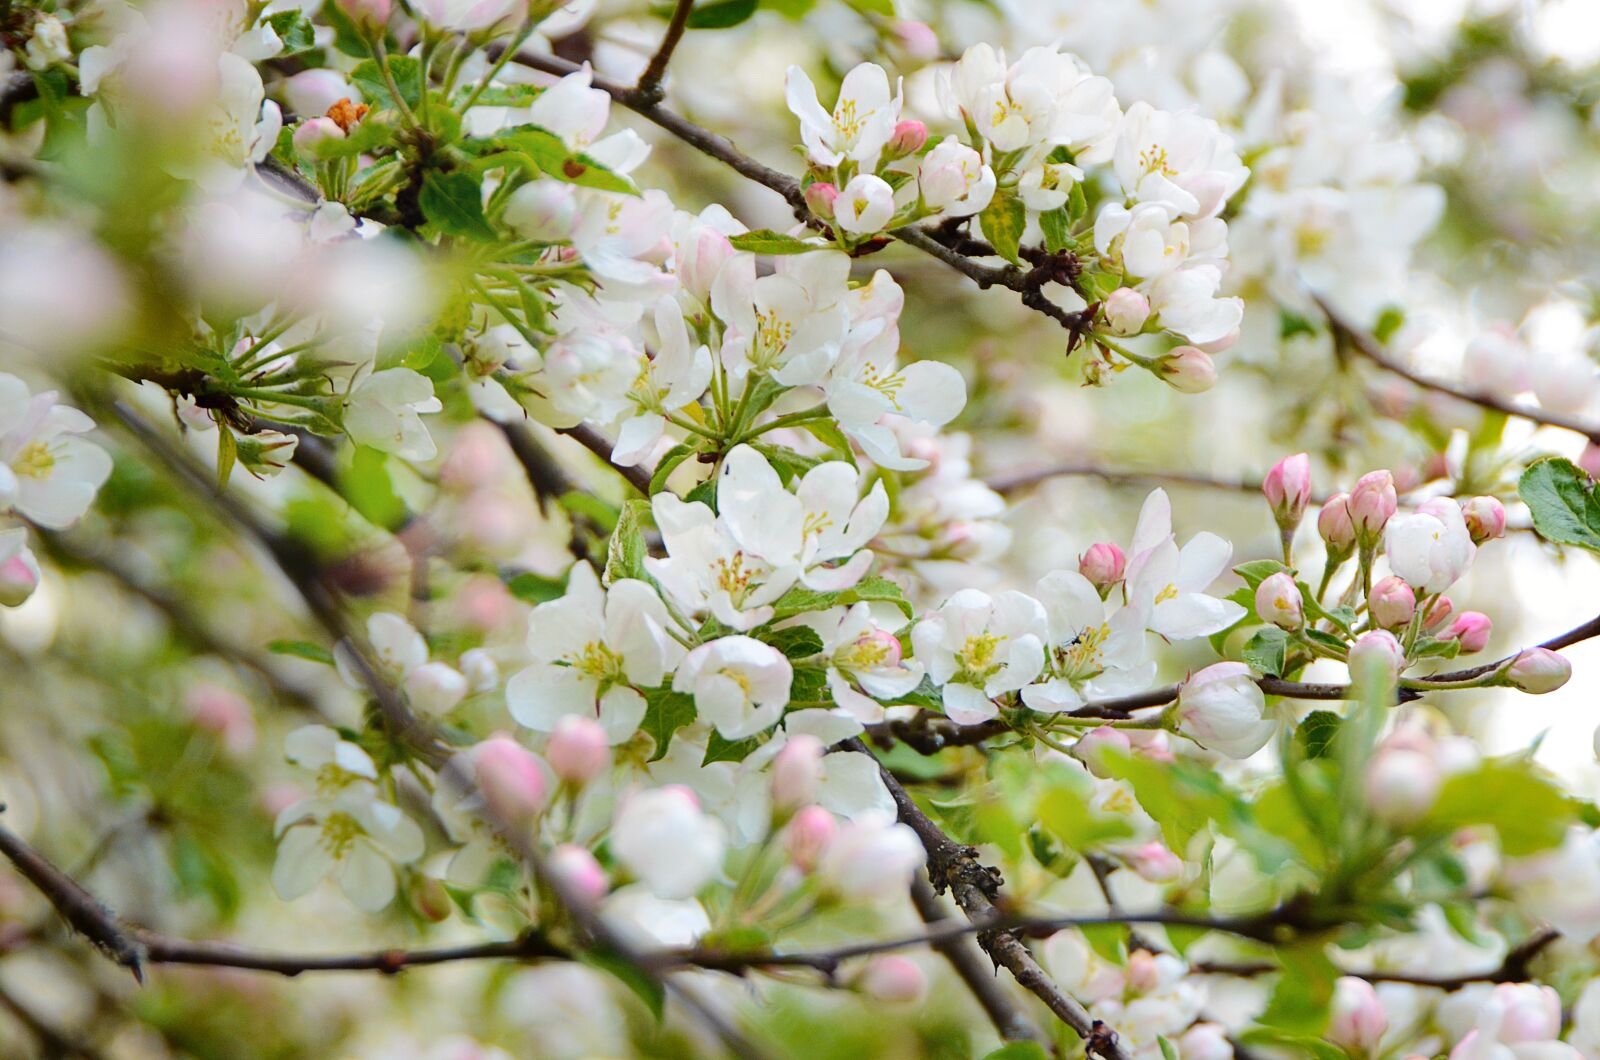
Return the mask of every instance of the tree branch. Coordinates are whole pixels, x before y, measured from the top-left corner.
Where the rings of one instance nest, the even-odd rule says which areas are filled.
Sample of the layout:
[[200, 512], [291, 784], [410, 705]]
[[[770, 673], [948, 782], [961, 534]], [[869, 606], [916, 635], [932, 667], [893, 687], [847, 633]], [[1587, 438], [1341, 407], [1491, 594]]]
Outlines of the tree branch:
[[665, 33], [659, 47], [652, 56], [633, 89], [641, 98], [659, 100], [663, 95], [661, 84], [672, 56], [686, 29], [694, 0], [677, 0]]
[[642, 495], [649, 497], [651, 474], [641, 466], [625, 466], [614, 463], [610, 457], [614, 443], [586, 424], [581, 424], [570, 428], [563, 428], [558, 432], [576, 440], [619, 474]]
[[1379, 367], [1424, 389], [1447, 395], [1465, 402], [1542, 425], [1564, 429], [1580, 434], [1593, 443], [1600, 444], [1600, 427], [1540, 409], [1528, 407], [1486, 392], [1468, 390], [1453, 384], [1428, 378], [1400, 362], [1373, 336], [1342, 316], [1320, 295], [1313, 293], [1312, 297], [1327, 319], [1336, 341], [1342, 341]]

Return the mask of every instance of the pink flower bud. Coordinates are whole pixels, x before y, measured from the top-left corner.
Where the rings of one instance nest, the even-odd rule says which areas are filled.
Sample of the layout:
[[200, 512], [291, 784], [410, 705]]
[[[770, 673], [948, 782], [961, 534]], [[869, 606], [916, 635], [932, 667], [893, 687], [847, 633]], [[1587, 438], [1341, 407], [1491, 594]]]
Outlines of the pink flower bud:
[[825, 221], [832, 221], [836, 214], [835, 204], [840, 195], [837, 187], [831, 183], [823, 182], [816, 182], [809, 185], [804, 192], [804, 200], [814, 216]]
[[823, 746], [820, 740], [808, 734], [798, 734], [789, 738], [772, 761], [771, 790], [774, 807], [782, 812], [792, 810], [814, 801], [821, 778]]
[[1214, 386], [1217, 374], [1214, 362], [1210, 356], [1195, 346], [1178, 346], [1157, 362], [1157, 370], [1164, 382], [1181, 392], [1191, 394], [1205, 392]]
[[497, 734], [483, 741], [472, 752], [477, 781], [490, 811], [501, 821], [511, 825], [521, 825], [529, 822], [544, 810], [548, 802], [548, 785], [541, 760], [506, 734]]
[[1142, 330], [1150, 315], [1151, 307], [1147, 297], [1134, 289], [1124, 287], [1113, 291], [1102, 304], [1102, 313], [1112, 332], [1120, 336], [1135, 336]]
[[784, 847], [791, 861], [802, 870], [808, 871], [815, 867], [836, 834], [837, 824], [832, 813], [819, 806], [813, 805], [799, 810], [790, 821], [784, 832]]
[[337, 0], [339, 8], [359, 27], [374, 28], [387, 25], [392, 13], [392, 0]]
[[225, 749], [235, 756], [246, 754], [255, 746], [257, 729], [251, 705], [242, 697], [230, 689], [210, 682], [202, 681], [190, 686], [183, 699], [185, 709], [197, 727], [211, 732], [220, 738]]
[[1508, 683], [1522, 691], [1532, 694], [1543, 694], [1561, 688], [1571, 677], [1571, 665], [1563, 656], [1546, 648], [1533, 648], [1522, 651], [1507, 669], [1505, 676]]
[[1298, 526], [1309, 503], [1311, 488], [1309, 456], [1303, 452], [1283, 459], [1274, 465], [1263, 482], [1262, 490], [1281, 529], [1288, 531]]
[[454, 907], [449, 895], [444, 886], [438, 879], [418, 873], [414, 876], [408, 890], [408, 898], [413, 909], [426, 920], [435, 923], [441, 922], [449, 917]]
[[303, 121], [293, 134], [293, 141], [296, 151], [305, 157], [314, 160], [322, 157], [325, 150], [331, 145], [344, 140], [346, 136], [345, 132], [332, 118], [316, 117]]
[[1426, 632], [1436, 630], [1447, 622], [1453, 613], [1453, 603], [1448, 596], [1440, 595], [1430, 603], [1424, 615], [1422, 627]]
[[1348, 504], [1350, 497], [1345, 493], [1338, 493], [1331, 497], [1322, 507], [1317, 520], [1318, 531], [1332, 555], [1346, 556], [1355, 544], [1356, 534]]
[[1348, 665], [1353, 680], [1358, 680], [1367, 675], [1375, 673], [1397, 676], [1406, 664], [1404, 650], [1394, 635], [1385, 630], [1372, 630], [1361, 635], [1352, 646], [1348, 656]]
[[1179, 879], [1183, 873], [1183, 864], [1180, 858], [1161, 842], [1153, 840], [1139, 847], [1125, 858], [1132, 871], [1144, 880], [1155, 883], [1167, 883]]
[[1099, 590], [1102, 596], [1123, 579], [1126, 567], [1126, 555], [1120, 547], [1111, 543], [1095, 543], [1079, 557], [1079, 572]]
[[1577, 465], [1592, 478], [1600, 477], [1600, 447], [1590, 441], [1577, 460]]
[[606, 895], [609, 885], [606, 873], [588, 849], [574, 844], [561, 844], [549, 854], [547, 863], [551, 872], [561, 880], [580, 897], [593, 904]]
[[1414, 590], [1402, 579], [1391, 575], [1374, 584], [1368, 596], [1369, 612], [1375, 625], [1385, 629], [1399, 629], [1411, 622], [1415, 612], [1416, 602]]
[[25, 549], [0, 563], [0, 606], [17, 607], [27, 601], [38, 587], [40, 579], [39, 569], [30, 551]]
[[1256, 611], [1262, 620], [1286, 630], [1296, 630], [1304, 626], [1304, 606], [1302, 596], [1292, 576], [1288, 572], [1280, 571], [1269, 576], [1260, 583], [1255, 594]]
[[1091, 774], [1105, 779], [1110, 776], [1105, 752], [1126, 756], [1131, 754], [1131, 742], [1127, 734], [1109, 726], [1100, 726], [1084, 734], [1078, 741], [1073, 750], [1076, 757], [1083, 762]]
[[891, 159], [901, 158], [919, 151], [927, 143], [928, 133], [926, 125], [921, 121], [909, 119], [899, 122], [895, 127], [886, 148], [886, 155]]
[[1382, 820], [1397, 824], [1409, 823], [1419, 818], [1431, 808], [1438, 795], [1442, 782], [1440, 770], [1430, 754], [1406, 748], [1384, 746], [1368, 763], [1365, 776], [1365, 789], [1368, 803], [1375, 816]]
[[1487, 646], [1492, 629], [1492, 623], [1489, 617], [1479, 612], [1468, 611], [1460, 614], [1441, 639], [1455, 639], [1459, 641], [1461, 652], [1469, 654], [1481, 651]]
[[1560, 998], [1552, 987], [1530, 983], [1504, 983], [1495, 987], [1490, 994], [1487, 1004], [1499, 1007], [1503, 1015], [1499, 1024], [1498, 1041], [1506, 1043], [1528, 1043], [1551, 1042], [1560, 1036], [1562, 1020]]
[[1504, 537], [1507, 517], [1503, 504], [1495, 497], [1479, 496], [1460, 502], [1463, 516], [1474, 543], [1480, 545], [1489, 540]]
[[940, 53], [940, 46], [936, 32], [925, 22], [910, 20], [895, 21], [892, 27], [892, 32], [900, 45], [910, 57], [925, 61], [936, 59]]
[[1365, 980], [1345, 975], [1336, 981], [1330, 1020], [1326, 1035], [1327, 1040], [1355, 1055], [1375, 1055], [1379, 1041], [1388, 1028], [1387, 1017], [1373, 986]]
[[868, 996], [876, 1000], [894, 1003], [918, 1003], [926, 996], [928, 985], [926, 975], [916, 962], [905, 956], [890, 954], [871, 959], [856, 980], [857, 987]]
[[1393, 475], [1389, 470], [1379, 470], [1367, 473], [1360, 478], [1351, 492], [1348, 504], [1350, 514], [1358, 539], [1370, 542], [1375, 540], [1399, 506]]
[[854, 646], [859, 653], [858, 658], [878, 660], [872, 665], [876, 668], [893, 668], [901, 663], [903, 656], [903, 648], [898, 638], [887, 630], [879, 628], [857, 639]]
[[594, 719], [579, 715], [567, 715], [558, 720], [546, 746], [546, 755], [552, 769], [560, 779], [576, 786], [584, 785], [606, 767], [610, 759], [608, 740], [603, 727]]

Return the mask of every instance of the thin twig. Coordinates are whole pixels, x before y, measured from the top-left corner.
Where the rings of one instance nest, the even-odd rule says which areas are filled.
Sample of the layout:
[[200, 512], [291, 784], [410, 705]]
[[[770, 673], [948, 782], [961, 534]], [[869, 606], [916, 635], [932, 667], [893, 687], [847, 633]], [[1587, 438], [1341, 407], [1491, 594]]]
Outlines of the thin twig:
[[1320, 295], [1312, 294], [1313, 299], [1324, 314], [1337, 341], [1348, 341], [1350, 346], [1379, 367], [1424, 389], [1447, 395], [1465, 402], [1542, 425], [1564, 429], [1580, 434], [1595, 444], [1600, 444], [1600, 427], [1541, 409], [1528, 407], [1485, 392], [1472, 390], [1424, 376], [1397, 360], [1375, 337], [1340, 314]]
[[626, 466], [614, 463], [610, 457], [614, 443], [586, 424], [581, 424], [573, 427], [562, 429], [558, 432], [573, 438], [588, 449], [619, 474], [642, 495], [649, 496], [651, 475], [646, 469], [638, 465]]
[[694, 0], [676, 0], [676, 4], [661, 43], [637, 81], [633, 91], [642, 97], [658, 100], [663, 96], [661, 84], [672, 56], [686, 29]]

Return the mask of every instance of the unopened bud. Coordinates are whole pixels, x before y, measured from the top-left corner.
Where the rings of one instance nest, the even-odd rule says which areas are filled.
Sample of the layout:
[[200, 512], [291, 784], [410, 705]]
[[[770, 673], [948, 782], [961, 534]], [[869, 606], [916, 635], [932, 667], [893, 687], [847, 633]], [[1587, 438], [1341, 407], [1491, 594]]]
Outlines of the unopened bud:
[[1348, 664], [1352, 680], [1358, 680], [1371, 675], [1387, 675], [1391, 680], [1402, 671], [1405, 663], [1405, 651], [1395, 636], [1387, 631], [1382, 629], [1365, 632], [1355, 642], [1348, 653]]
[[498, 734], [485, 740], [472, 752], [477, 781], [491, 812], [507, 824], [519, 825], [530, 821], [544, 810], [548, 802], [548, 785], [540, 759], [509, 736]]
[[1210, 356], [1196, 347], [1185, 345], [1176, 348], [1156, 362], [1157, 370], [1164, 382], [1181, 392], [1191, 394], [1205, 392], [1214, 386], [1217, 374], [1214, 362]]
[[1350, 498], [1348, 493], [1337, 493], [1322, 506], [1317, 519], [1318, 532], [1324, 541], [1331, 556], [1345, 557], [1354, 548], [1356, 537], [1355, 529], [1348, 504]]
[[1151, 313], [1150, 304], [1146, 296], [1134, 289], [1124, 287], [1113, 291], [1102, 304], [1102, 313], [1111, 331], [1118, 336], [1130, 336], [1138, 334], [1143, 328]]
[[1326, 1034], [1327, 1040], [1356, 1056], [1376, 1055], [1379, 1042], [1389, 1026], [1387, 1017], [1375, 989], [1368, 981], [1346, 975], [1335, 982], [1329, 1025]]
[[1428, 606], [1423, 618], [1422, 627], [1425, 631], [1434, 631], [1443, 626], [1451, 617], [1454, 612], [1453, 603], [1448, 596], [1441, 595], [1436, 597]]
[[1382, 747], [1368, 764], [1365, 777], [1365, 789], [1368, 803], [1374, 815], [1381, 820], [1396, 824], [1405, 824], [1417, 820], [1431, 808], [1438, 795], [1442, 782], [1441, 774], [1431, 754], [1402, 747]]
[[369, 28], [381, 27], [387, 24], [392, 13], [392, 0], [337, 0], [338, 6], [358, 27]]
[[604, 897], [610, 886], [604, 870], [588, 849], [574, 844], [563, 844], [556, 847], [548, 856], [549, 870], [582, 899], [592, 904]]
[[1120, 547], [1111, 543], [1095, 543], [1079, 557], [1079, 573], [1095, 586], [1103, 597], [1117, 584], [1122, 581], [1126, 568], [1126, 555]]
[[894, 23], [892, 29], [894, 36], [910, 57], [925, 61], [936, 59], [940, 53], [940, 46], [936, 32], [925, 22], [910, 20], [899, 20]]
[[25, 547], [0, 563], [0, 606], [17, 607], [27, 601], [38, 587], [40, 579], [39, 567], [30, 550]]
[[917, 1003], [925, 997], [928, 986], [926, 975], [916, 962], [905, 956], [892, 954], [872, 958], [856, 980], [856, 985], [863, 993], [876, 1000], [894, 1003]]
[[1577, 466], [1592, 478], [1600, 477], [1600, 445], [1590, 442], [1585, 447], [1577, 461]]
[[239, 463], [252, 473], [262, 478], [271, 478], [292, 462], [299, 440], [297, 435], [270, 430], [263, 430], [252, 434], [240, 434], [235, 437], [236, 452]]
[[1311, 493], [1310, 464], [1308, 454], [1300, 453], [1285, 458], [1276, 463], [1268, 473], [1262, 485], [1262, 491], [1272, 510], [1279, 527], [1286, 531], [1291, 531], [1298, 526], [1308, 505]]
[[1106, 757], [1108, 751], [1114, 756], [1119, 755], [1126, 756], [1131, 754], [1131, 742], [1126, 732], [1107, 726], [1099, 726], [1081, 736], [1073, 750], [1076, 757], [1085, 764], [1091, 774], [1104, 779], [1110, 776], [1109, 763]]
[[1389, 470], [1377, 470], [1362, 476], [1351, 491], [1348, 506], [1358, 540], [1368, 542], [1376, 541], [1388, 521], [1399, 507], [1393, 475]]
[[1505, 677], [1508, 683], [1522, 691], [1532, 694], [1542, 694], [1556, 690], [1566, 684], [1571, 675], [1571, 665], [1563, 656], [1546, 648], [1533, 648], [1522, 651], [1506, 670]]
[[426, 920], [436, 923], [441, 922], [449, 917], [453, 909], [453, 904], [443, 884], [438, 879], [418, 873], [414, 876], [408, 890], [408, 895], [412, 908]]
[[1460, 614], [1444, 634], [1442, 639], [1456, 639], [1459, 643], [1461, 652], [1469, 654], [1481, 651], [1487, 646], [1492, 629], [1492, 622], [1487, 615], [1473, 611], [1467, 611]]
[[814, 182], [805, 189], [804, 196], [805, 201], [812, 214], [821, 220], [830, 221], [834, 219], [836, 214], [835, 204], [839, 196], [838, 188], [830, 182]]
[[928, 129], [922, 121], [908, 119], [900, 122], [896, 125], [886, 147], [886, 155], [891, 160], [900, 158], [916, 153], [926, 144], [928, 137]]
[[494, 690], [499, 685], [500, 675], [498, 666], [490, 653], [482, 648], [474, 648], [462, 653], [459, 662], [461, 671], [467, 680], [471, 691], [477, 694], [483, 694]]
[[1415, 612], [1416, 602], [1414, 590], [1402, 579], [1391, 575], [1374, 584], [1368, 596], [1369, 613], [1376, 627], [1392, 630], [1404, 627], [1412, 621]]
[[296, 151], [305, 158], [313, 161], [323, 158], [332, 145], [342, 142], [347, 134], [333, 119], [326, 117], [315, 117], [302, 122], [293, 135], [293, 141]]
[[773, 759], [771, 785], [773, 804], [780, 811], [791, 811], [814, 800], [821, 779], [823, 746], [820, 740], [810, 734], [798, 734], [791, 737]]
[[1256, 611], [1262, 620], [1283, 629], [1293, 631], [1304, 626], [1304, 606], [1302, 596], [1292, 576], [1288, 572], [1280, 571], [1269, 576], [1260, 583], [1255, 594]]
[[466, 697], [468, 686], [466, 678], [447, 664], [440, 662], [429, 662], [417, 667], [406, 674], [404, 681], [405, 692], [412, 705], [424, 714], [432, 716], [447, 714]]
[[784, 831], [784, 848], [792, 862], [803, 870], [808, 871], [815, 867], [836, 833], [837, 825], [833, 814], [820, 806], [812, 805], [799, 810], [789, 822]]
[[568, 783], [579, 786], [585, 784], [603, 770], [610, 760], [610, 749], [604, 728], [594, 719], [578, 715], [568, 715], [559, 719], [545, 749], [550, 766], [557, 776]]
[[1134, 850], [1126, 859], [1129, 867], [1144, 880], [1155, 883], [1167, 883], [1179, 879], [1183, 873], [1183, 864], [1180, 858], [1160, 841], [1153, 840]]
[[1498, 499], [1488, 496], [1479, 496], [1460, 502], [1463, 517], [1474, 543], [1481, 545], [1487, 541], [1500, 538], [1505, 534], [1507, 517], [1504, 506]]

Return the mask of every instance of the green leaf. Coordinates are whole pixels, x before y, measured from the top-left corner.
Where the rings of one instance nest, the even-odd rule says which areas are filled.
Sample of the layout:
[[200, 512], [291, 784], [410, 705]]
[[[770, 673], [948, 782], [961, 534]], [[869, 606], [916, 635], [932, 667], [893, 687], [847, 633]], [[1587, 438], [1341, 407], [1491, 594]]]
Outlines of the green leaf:
[[604, 580], [608, 586], [622, 579], [645, 579], [644, 561], [647, 551], [643, 530], [643, 516], [649, 509], [649, 501], [634, 499], [625, 504], [608, 544]]
[[1241, 652], [1243, 660], [1253, 669], [1260, 673], [1271, 676], [1282, 676], [1288, 645], [1288, 635], [1284, 630], [1270, 626], [1258, 630], [1245, 645]]
[[1593, 481], [1570, 461], [1563, 458], [1546, 458], [1530, 465], [1521, 476], [1518, 489], [1520, 497], [1530, 509], [1536, 532], [1554, 543], [1574, 545], [1600, 553], [1600, 499], [1596, 495]]
[[1452, 832], [1471, 825], [1487, 825], [1496, 828], [1504, 854], [1519, 858], [1559, 845], [1576, 814], [1571, 802], [1557, 785], [1541, 776], [1534, 765], [1525, 759], [1488, 760], [1475, 770], [1456, 774], [1446, 781], [1426, 821]]
[[581, 490], [573, 490], [559, 496], [558, 503], [569, 513], [587, 518], [606, 533], [611, 533], [618, 523], [621, 514], [620, 510], [599, 497]]
[[354, 452], [350, 466], [339, 473], [340, 492], [357, 512], [374, 525], [391, 530], [397, 528], [407, 515], [406, 505], [395, 491], [387, 467], [387, 454], [367, 446], [357, 446]]
[[484, 241], [493, 241], [498, 237], [483, 213], [481, 183], [463, 170], [447, 173], [431, 171], [425, 175], [420, 197], [420, 205], [427, 220], [443, 234]]
[[903, 592], [897, 584], [879, 576], [871, 576], [864, 579], [852, 588], [838, 591], [824, 592], [802, 588], [792, 589], [774, 603], [774, 619], [782, 619], [808, 612], [825, 610], [835, 606], [848, 606], [861, 601], [893, 603], [910, 620], [914, 613], [911, 603], [905, 599]]
[[980, 222], [985, 238], [990, 242], [1001, 257], [1014, 264], [1020, 264], [1019, 250], [1020, 242], [1026, 223], [1026, 210], [1019, 198], [1012, 194], [997, 191], [986, 208], [980, 214]]
[[[398, 109], [381, 68], [375, 60], [370, 59], [357, 65], [351, 74], [351, 80], [374, 110], [385, 109]], [[389, 56], [388, 67], [403, 100], [408, 106], [415, 107], [421, 99], [421, 65], [419, 60], [407, 57]]]
[[1247, 562], [1234, 567], [1234, 572], [1243, 578], [1252, 592], [1269, 576], [1289, 569], [1276, 560], [1264, 559]]
[[1297, 1035], [1318, 1036], [1325, 1028], [1338, 970], [1325, 953], [1322, 944], [1315, 942], [1281, 947], [1276, 954], [1283, 967], [1266, 1010], [1259, 1018], [1260, 1023], [1276, 1030]]
[[518, 153], [546, 175], [561, 181], [605, 191], [636, 196], [640, 193], [633, 182], [584, 153], [571, 151], [558, 135], [537, 125], [523, 125], [504, 130], [489, 141], [475, 141], [463, 146]]
[[660, 760], [668, 751], [673, 734], [680, 728], [693, 722], [697, 716], [692, 696], [663, 688], [642, 690], [648, 707], [639, 728], [653, 739], [655, 748], [648, 761]]
[[1047, 1060], [1048, 1055], [1043, 1046], [1033, 1041], [1012, 1041], [984, 1055], [982, 1060]]
[[652, 475], [649, 486], [649, 494], [653, 496], [665, 489], [666, 482], [671, 473], [686, 460], [697, 452], [696, 446], [681, 442], [668, 451], [661, 459]]
[[622, 956], [610, 950], [596, 946], [583, 952], [580, 959], [585, 963], [609, 973], [626, 985], [646, 1006], [659, 1024], [663, 1016], [665, 1001], [665, 989], [661, 982]]
[[718, 762], [741, 762], [751, 753], [765, 742], [761, 736], [732, 741], [725, 738], [713, 728], [708, 739], [706, 752], [701, 763], [702, 767]]
[[518, 599], [531, 604], [537, 604], [560, 598], [565, 594], [565, 582], [561, 579], [550, 578], [530, 571], [525, 571], [512, 576], [507, 583], [507, 588]]
[[758, 8], [758, 0], [706, 0], [693, 6], [685, 25], [691, 29], [720, 29], [735, 26], [749, 19]]
[[776, 648], [791, 660], [803, 659], [820, 653], [823, 649], [823, 641], [816, 631], [806, 626], [792, 626], [779, 629], [765, 628], [758, 635], [764, 642]]
[[226, 490], [237, 456], [237, 442], [231, 430], [226, 426], [219, 425], [217, 429], [218, 433], [217, 472], [217, 488], [219, 492]]
[[1157, 1040], [1162, 1056], [1163, 1060], [1180, 1060], [1179, 1054], [1176, 1048], [1168, 1039], [1163, 1036], [1158, 1036]]
[[334, 29], [334, 48], [345, 55], [360, 59], [366, 59], [370, 54], [369, 46], [361, 31], [335, 0], [328, 0], [319, 13], [319, 18]]
[[1054, 253], [1062, 251], [1071, 246], [1071, 220], [1065, 206], [1039, 214], [1039, 220], [1045, 239], [1047, 249]]
[[730, 237], [730, 242], [735, 249], [752, 253], [770, 255], [788, 255], [814, 252], [825, 248], [817, 243], [805, 241], [799, 238], [770, 230], [762, 229]]
[[1318, 710], [1308, 714], [1298, 727], [1296, 735], [1308, 759], [1314, 759], [1326, 756], [1342, 724], [1342, 717], [1330, 711]]
[[304, 13], [299, 10], [290, 10], [271, 15], [266, 20], [283, 43], [283, 50], [280, 57], [292, 55], [309, 50], [315, 46], [314, 27]]
[[820, 418], [806, 421], [799, 425], [842, 458], [851, 463], [855, 463], [854, 453], [847, 437], [834, 420]]
[[331, 652], [322, 646], [311, 642], [292, 640], [273, 640], [267, 644], [268, 651], [274, 654], [291, 656], [332, 666], [335, 662]]

